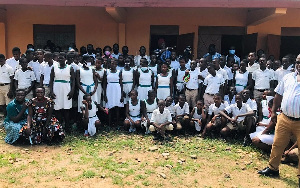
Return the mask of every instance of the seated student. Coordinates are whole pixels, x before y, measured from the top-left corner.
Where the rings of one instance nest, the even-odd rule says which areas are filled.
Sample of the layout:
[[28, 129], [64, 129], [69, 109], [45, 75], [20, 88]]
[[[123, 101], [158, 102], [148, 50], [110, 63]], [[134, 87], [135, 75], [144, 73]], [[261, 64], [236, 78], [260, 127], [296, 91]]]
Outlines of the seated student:
[[224, 101], [228, 102], [228, 104], [234, 104], [235, 102], [235, 95], [237, 94], [236, 87], [232, 86], [228, 88], [230, 89], [229, 90], [228, 95], [225, 95], [224, 97]]
[[[273, 99], [271, 99], [268, 103], [267, 107], [263, 107], [263, 114], [268, 116], [264, 116], [262, 121], [261, 121], [257, 124], [256, 131], [250, 134], [250, 138], [251, 138], [253, 144], [257, 147], [263, 150], [267, 151], [271, 151], [272, 143], [273, 145], [274, 135], [274, 130], [275, 126], [274, 122], [271, 121], [271, 111], [273, 104]], [[264, 101], [265, 100], [261, 101], [264, 102]], [[267, 108], [266, 110], [264, 109]]]
[[[250, 129], [253, 123], [251, 118], [246, 118], [254, 115], [254, 111], [252, 110], [248, 104], [243, 103], [241, 94], [237, 94], [236, 97], [236, 103], [229, 106], [225, 108], [225, 110], [220, 112], [220, 115], [224, 116], [226, 119], [230, 121], [221, 131], [222, 136], [227, 137], [231, 132], [236, 131], [245, 130], [246, 135], [245, 133], [244, 141], [243, 145], [245, 146], [249, 144], [250, 139], [249, 135], [250, 131]], [[232, 117], [229, 116], [229, 114], [232, 114]]]
[[33, 98], [33, 94], [32, 90], [36, 79], [33, 71], [28, 67], [28, 63], [26, 58], [22, 58], [19, 60], [22, 68], [17, 70], [15, 73], [14, 80], [15, 78], [15, 88], [19, 89], [23, 89], [25, 90], [25, 94], [27, 99], [31, 99]]
[[176, 124], [175, 117], [175, 106], [173, 100], [171, 96], [168, 96], [165, 101], [166, 101], [166, 106], [165, 108], [169, 110], [171, 114], [172, 118], [172, 124], [174, 125]]
[[[243, 103], [248, 104], [253, 111], [254, 112], [254, 116], [250, 117], [254, 120], [252, 120], [253, 123], [253, 127], [251, 128], [254, 128], [254, 126], [257, 121], [257, 110], [258, 110], [257, 106], [257, 102], [253, 99], [250, 98], [250, 90], [246, 89], [245, 89], [241, 92], [242, 96]], [[248, 118], [250, 118], [249, 116]]]
[[151, 124], [149, 128], [150, 131], [155, 133], [155, 129], [159, 134], [154, 136], [153, 140], [157, 140], [161, 138], [160, 137], [166, 140], [169, 140], [169, 138], [165, 133], [166, 130], [172, 131], [173, 130], [172, 119], [171, 114], [169, 110], [165, 108], [165, 101], [163, 100], [159, 100], [158, 103], [158, 108], [153, 111], [150, 122]]
[[191, 121], [190, 122], [190, 126], [195, 128], [195, 130], [199, 133], [201, 130], [204, 122], [206, 118], [206, 113], [204, 105], [202, 100], [198, 100], [196, 104], [196, 107], [193, 108], [191, 114], [190, 112], [190, 117]]
[[85, 94], [83, 97], [82, 104], [83, 102], [83, 106], [79, 107], [81, 108], [82, 116], [82, 123], [84, 127], [85, 133], [84, 131], [84, 136], [94, 136], [96, 133], [96, 128], [98, 128], [100, 127], [101, 123], [96, 114], [97, 113], [97, 109], [99, 109], [106, 112], [107, 114], [107, 109], [103, 109], [100, 105], [101, 104], [97, 104], [97, 101], [92, 101], [92, 98], [90, 94]]
[[[32, 99], [28, 109], [27, 126], [24, 126], [21, 131], [24, 133], [26, 131], [22, 131], [28, 129], [30, 130], [29, 140], [31, 144], [39, 144], [43, 142], [50, 144], [54, 141], [61, 141], [64, 139], [65, 135], [63, 131], [62, 127], [58, 121], [53, 115], [54, 103], [51, 99], [45, 96], [45, 88], [41, 87], [35, 88], [36, 97]], [[25, 136], [27, 135], [22, 135]]]
[[[6, 143], [11, 144], [15, 143], [19, 138], [20, 136], [20, 132], [23, 126], [26, 124], [27, 120], [28, 110], [28, 106], [30, 105], [29, 100], [25, 99], [26, 91], [23, 89], [17, 89], [16, 91], [16, 95], [15, 99], [10, 102], [7, 106], [6, 111], [7, 109], [7, 115], [5, 119], [4, 120], [3, 125], [5, 129], [6, 134], [5, 141]], [[29, 135], [30, 133], [29, 131], [23, 130], [25, 134]]]
[[184, 127], [185, 128], [187, 128], [189, 121], [189, 106], [187, 102], [186, 101], [185, 95], [181, 94], [179, 96], [179, 101], [175, 106], [175, 116], [176, 126], [176, 130], [180, 130]]
[[202, 138], [205, 138], [206, 134], [214, 129], [218, 130], [219, 131], [223, 128], [226, 123], [226, 119], [221, 117], [219, 114], [221, 110], [222, 111], [227, 107], [229, 106], [228, 102], [222, 100], [222, 98], [221, 94], [218, 93], [214, 95], [214, 103], [209, 106], [208, 111], [208, 116], [207, 120], [208, 122], [204, 129], [202, 133]]
[[145, 116], [142, 122], [146, 129], [145, 135], [150, 133], [149, 129], [151, 117], [154, 110], [158, 108], [157, 101], [159, 100], [156, 98], [156, 94], [154, 90], [149, 90], [148, 93], [148, 97], [145, 101], [144, 99], [145, 104], [144, 108]]
[[132, 90], [130, 93], [130, 100], [127, 102], [126, 107], [126, 119], [124, 120], [124, 124], [125, 128], [129, 128], [129, 132], [131, 133], [135, 132], [137, 127], [141, 127], [141, 121], [142, 117], [145, 117], [143, 110], [143, 106], [145, 106], [144, 102], [138, 99], [138, 93], [136, 90]]

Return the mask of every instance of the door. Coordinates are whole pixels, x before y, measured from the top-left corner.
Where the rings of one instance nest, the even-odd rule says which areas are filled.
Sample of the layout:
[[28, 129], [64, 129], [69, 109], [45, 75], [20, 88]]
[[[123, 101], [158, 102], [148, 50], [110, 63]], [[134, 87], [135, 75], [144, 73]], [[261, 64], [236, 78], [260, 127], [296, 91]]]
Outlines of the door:
[[267, 34], [267, 42], [268, 54], [270, 55], [274, 55], [275, 59], [279, 59], [280, 57], [280, 52], [281, 40], [281, 36], [277, 35], [273, 35], [269, 34], [268, 36]]
[[194, 51], [194, 37], [195, 33], [186, 33], [188, 34], [183, 34], [178, 36], [177, 39], [177, 54], [179, 55], [183, 55], [184, 49], [188, 46], [190, 46], [192, 50], [192, 54]]
[[242, 55], [241, 59], [244, 59], [247, 55], [248, 57], [249, 52], [256, 52], [257, 40], [258, 33], [257, 35], [257, 33], [253, 33], [253, 34], [244, 35], [243, 38], [243, 46]]

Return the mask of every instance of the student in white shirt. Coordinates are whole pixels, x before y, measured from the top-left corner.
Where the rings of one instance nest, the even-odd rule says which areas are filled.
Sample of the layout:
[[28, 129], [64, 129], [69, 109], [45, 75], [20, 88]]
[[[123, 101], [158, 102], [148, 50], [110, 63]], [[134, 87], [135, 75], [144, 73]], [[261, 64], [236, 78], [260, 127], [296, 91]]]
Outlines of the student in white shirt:
[[40, 49], [38, 49], [35, 53], [37, 60], [38, 61], [31, 61], [28, 63], [28, 67], [32, 67], [31, 68], [33, 71], [35, 75], [36, 79], [36, 83], [35, 85], [36, 87], [40, 85], [41, 71], [41, 67], [44, 62], [44, 51]]
[[226, 119], [219, 115], [220, 111], [222, 111], [227, 107], [229, 106], [227, 102], [222, 100], [222, 98], [221, 94], [217, 93], [218, 94], [215, 94], [213, 99], [214, 101], [214, 103], [209, 106], [208, 111], [207, 124], [204, 128], [203, 132], [202, 133], [202, 138], [204, 138], [205, 137], [207, 133], [211, 132], [213, 129], [217, 129], [219, 131], [224, 127], [226, 123]]
[[177, 60], [177, 56], [175, 51], [172, 51], [171, 54], [171, 64], [170, 65], [172, 69], [177, 70], [179, 67], [180, 69], [180, 65], [178, 61]]
[[254, 90], [253, 95], [254, 93], [254, 99], [259, 102], [261, 101], [262, 95], [264, 91], [269, 89], [272, 88], [273, 88], [274, 82], [274, 75], [271, 71], [266, 68], [266, 59], [264, 58], [260, 58], [259, 61], [260, 65], [260, 69], [257, 70], [253, 72], [252, 77], [252, 78], [254, 82]]
[[249, 73], [252, 73], [256, 70], [260, 68], [258, 67], [260, 67], [258, 63], [256, 63], [257, 57], [255, 52], [250, 52], [248, 55], [248, 63], [249, 61], [248, 65], [247, 70]]
[[6, 62], [5, 56], [2, 54], [0, 54], [0, 110], [4, 113], [2, 114], [6, 115], [6, 107], [9, 103], [13, 97], [13, 79], [14, 71]]
[[204, 79], [208, 76], [209, 73], [207, 67], [207, 62], [206, 58], [200, 58], [199, 61], [199, 69], [200, 73], [199, 82], [199, 92], [198, 90], [199, 95], [199, 99], [203, 100], [204, 91], [206, 91], [203, 88], [203, 83]]
[[175, 106], [175, 116], [176, 126], [176, 130], [180, 130], [184, 128], [184, 129], [188, 126], [189, 122], [189, 106], [187, 102], [186, 103], [186, 99], [185, 95], [181, 94], [179, 96], [179, 101]]
[[200, 73], [199, 69], [196, 69], [197, 63], [196, 65], [196, 61], [192, 60], [190, 64], [190, 70], [186, 70], [185, 73], [185, 77], [189, 77], [189, 79], [187, 79], [186, 86], [185, 94], [187, 102], [192, 109], [195, 105], [196, 107], [196, 102], [198, 98], [199, 94], [198, 92], [199, 84]]
[[111, 55], [113, 58], [118, 59], [119, 55], [121, 55], [121, 53], [119, 51], [119, 46], [116, 42], [114, 45], [113, 43], [113, 50], [112, 48], [113, 52]]
[[176, 95], [183, 94], [184, 94], [185, 90], [183, 89], [185, 89], [185, 85], [184, 80], [183, 81], [185, 75], [185, 71], [187, 70], [185, 66], [185, 59], [181, 57], [179, 60], [180, 66], [179, 68], [175, 70], [175, 74], [174, 79], [176, 83], [176, 88], [174, 89], [176, 93]]
[[[282, 59], [282, 66], [275, 71], [275, 78], [274, 78], [276, 82], [275, 85], [276, 87], [281, 80], [282, 82], [283, 77], [289, 73], [291, 73], [291, 71], [287, 69], [291, 64], [291, 60], [290, 56], [284, 56]], [[279, 59], [278, 61], [280, 62]]]
[[13, 57], [10, 58], [6, 60], [6, 64], [10, 66], [10, 68], [11, 66], [14, 72], [19, 68], [19, 61], [21, 53], [20, 48], [16, 47], [15, 46], [12, 50]]
[[[165, 108], [165, 101], [163, 100], [159, 100], [158, 103], [158, 107], [157, 109], [153, 111], [150, 122], [151, 124], [149, 128], [150, 131], [153, 132], [156, 130], [159, 134], [162, 139], [167, 140], [171, 139], [165, 134], [166, 129], [167, 130], [171, 131], [173, 130], [172, 119], [171, 114], [169, 110]], [[157, 140], [160, 138], [157, 136], [155, 136], [153, 140]]]
[[140, 53], [140, 54], [134, 57], [135, 66], [140, 67], [140, 60], [143, 58], [147, 60], [149, 63], [150, 61], [150, 57], [146, 55], [146, 50], [145, 46], [141, 46], [139, 51]]
[[52, 53], [50, 52], [46, 52], [44, 55], [44, 61], [41, 65], [40, 76], [41, 74], [40, 81], [40, 85], [44, 87], [45, 89], [45, 96], [48, 97], [49, 97], [50, 93], [50, 89], [49, 87], [51, 71], [54, 64], [54, 62], [52, 58]]
[[205, 107], [208, 108], [210, 104], [214, 103], [213, 96], [214, 98], [214, 94], [218, 93], [223, 91], [223, 85], [225, 81], [223, 77], [221, 75], [217, 74], [213, 66], [208, 66], [208, 70], [210, 74], [205, 78], [203, 83], [204, 87], [203, 88], [205, 91], [204, 95], [203, 95]]
[[[252, 119], [247, 117], [250, 117], [254, 115], [254, 111], [252, 110], [248, 104], [243, 103], [242, 96], [241, 94], [237, 94], [236, 97], [236, 103], [229, 106], [225, 108], [225, 110], [220, 112], [220, 116], [221, 115], [226, 118], [229, 122], [221, 131], [221, 133], [223, 137], [227, 137], [231, 132], [236, 131], [245, 130], [244, 145], [245, 146], [252, 142], [249, 136], [249, 135], [251, 127], [253, 124]], [[229, 116], [229, 114], [232, 114], [232, 117]]]
[[32, 90], [36, 79], [34, 73], [28, 66], [27, 60], [26, 58], [22, 58], [18, 61], [20, 61], [21, 69], [18, 69], [15, 73], [14, 79], [15, 81], [15, 88], [20, 89], [25, 89], [26, 98], [28, 99], [32, 99], [33, 98], [33, 94]]

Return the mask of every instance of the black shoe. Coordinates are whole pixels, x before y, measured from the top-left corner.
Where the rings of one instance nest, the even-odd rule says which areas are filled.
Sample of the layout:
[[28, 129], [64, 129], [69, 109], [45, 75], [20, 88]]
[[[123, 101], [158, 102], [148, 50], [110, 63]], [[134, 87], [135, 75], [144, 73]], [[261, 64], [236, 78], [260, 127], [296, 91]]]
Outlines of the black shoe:
[[154, 135], [153, 140], [155, 141], [160, 140], [160, 136], [156, 135]]
[[249, 136], [245, 136], [244, 138], [243, 145], [245, 147], [251, 144], [251, 140]]
[[276, 170], [272, 170], [268, 167], [264, 168], [266, 169], [260, 170], [259, 169], [258, 174], [266, 176], [278, 177], [279, 175], [279, 170], [275, 171]]

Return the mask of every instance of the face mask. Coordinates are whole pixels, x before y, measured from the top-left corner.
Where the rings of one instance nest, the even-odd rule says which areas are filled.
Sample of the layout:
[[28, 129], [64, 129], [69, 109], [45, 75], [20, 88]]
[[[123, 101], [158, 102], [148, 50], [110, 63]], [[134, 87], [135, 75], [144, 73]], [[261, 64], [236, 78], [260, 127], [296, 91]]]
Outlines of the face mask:
[[88, 68], [89, 67], [91, 66], [91, 62], [86, 62]]
[[111, 54], [110, 51], [105, 51], [105, 55], [108, 56]]
[[144, 71], [148, 70], [148, 67], [141, 67], [141, 70]]
[[235, 50], [229, 50], [229, 54], [234, 55], [235, 54]]

